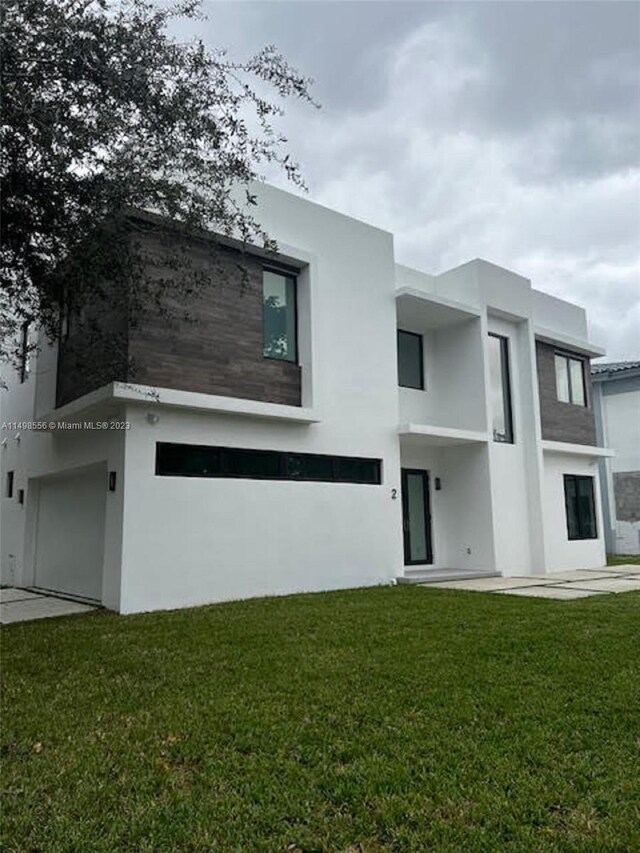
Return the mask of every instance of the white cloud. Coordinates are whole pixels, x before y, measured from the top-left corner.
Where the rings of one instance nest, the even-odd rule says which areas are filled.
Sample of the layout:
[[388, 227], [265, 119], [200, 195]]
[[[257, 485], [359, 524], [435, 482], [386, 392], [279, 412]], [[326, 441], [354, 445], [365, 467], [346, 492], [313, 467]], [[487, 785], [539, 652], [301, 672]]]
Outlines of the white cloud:
[[[515, 270], [532, 279], [534, 286], [587, 307], [595, 337], [606, 345], [611, 358], [640, 356], [640, 227], [640, 171], [615, 163], [615, 143], [621, 130], [611, 118], [575, 116], [541, 118], [533, 128], [490, 129], [465, 121], [464, 104], [499, 84], [480, 44], [475, 44], [463, 18], [455, 18], [431, 21], [386, 52], [385, 86], [375, 106], [336, 118], [329, 104], [322, 113], [310, 117], [294, 111], [288, 135], [301, 155], [309, 180], [312, 199], [392, 231], [396, 236], [397, 260], [434, 273], [479, 256]], [[596, 134], [601, 161], [596, 169], [562, 168], [562, 160], [570, 157], [578, 132]]]

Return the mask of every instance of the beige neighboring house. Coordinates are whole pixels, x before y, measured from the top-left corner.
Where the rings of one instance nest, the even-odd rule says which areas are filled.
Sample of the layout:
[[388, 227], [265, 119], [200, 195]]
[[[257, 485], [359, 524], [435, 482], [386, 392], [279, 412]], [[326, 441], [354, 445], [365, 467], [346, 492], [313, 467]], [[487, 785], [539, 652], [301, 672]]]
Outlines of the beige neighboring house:
[[640, 555], [640, 361], [625, 361], [621, 362], [594, 364], [591, 370], [598, 443], [615, 451], [615, 457], [600, 460], [602, 499], [606, 544], [608, 553], [628, 555]]

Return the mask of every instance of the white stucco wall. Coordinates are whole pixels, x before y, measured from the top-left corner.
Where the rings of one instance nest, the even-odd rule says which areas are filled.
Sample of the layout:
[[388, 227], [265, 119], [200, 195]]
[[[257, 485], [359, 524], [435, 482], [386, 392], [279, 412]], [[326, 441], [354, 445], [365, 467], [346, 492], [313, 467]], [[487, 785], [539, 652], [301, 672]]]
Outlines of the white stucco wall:
[[[491, 315], [488, 319], [487, 331], [505, 337], [508, 341], [512, 413], [514, 440], [512, 444], [493, 442], [489, 445], [491, 488], [494, 512], [493, 517], [496, 569], [507, 575], [531, 574], [543, 569], [543, 556], [541, 547], [540, 488], [537, 463], [538, 429], [539, 415], [536, 408], [537, 392], [531, 381], [533, 346], [529, 325], [526, 321], [513, 322]], [[491, 424], [491, 399], [487, 397], [488, 419]]]
[[[549, 453], [544, 456], [544, 489], [545, 537], [547, 560], [547, 570], [553, 572], [567, 569], [598, 568], [606, 564], [606, 557], [604, 540], [598, 467], [596, 461], [584, 460], [570, 454]], [[594, 490], [598, 539], [569, 541], [566, 520], [563, 475], [574, 474], [594, 477]]]
[[[312, 382], [312, 404], [321, 421], [310, 425], [157, 408], [158, 424], [148, 424], [145, 407], [132, 406], [127, 413], [133, 427], [126, 437], [125, 516], [123, 540], [122, 612], [182, 606], [235, 598], [388, 583], [402, 570], [401, 502], [390, 497], [393, 488], [400, 492], [399, 448], [397, 435], [398, 403], [392, 238], [388, 233], [266, 187], [259, 213], [285, 253], [308, 262], [312, 347], [309, 363], [303, 367], [303, 384]], [[383, 485], [159, 477], [154, 474], [156, 441], [165, 441], [378, 458], [383, 460]]]
[[[124, 472], [124, 436], [122, 432], [85, 430], [73, 431], [43, 431], [24, 428], [2, 430], [2, 437], [7, 439], [6, 446], [0, 449], [3, 489], [0, 518], [2, 533], [0, 540], [0, 563], [2, 582], [31, 587], [35, 581], [36, 543], [38, 539], [38, 489], [41, 477], [65, 472], [70, 473], [98, 465], [117, 472], [119, 487], [115, 493], [107, 493], [105, 501], [102, 602], [107, 606], [117, 610], [119, 606], [122, 533], [123, 491], [120, 487]], [[55, 378], [51, 353], [45, 346], [26, 383], [20, 384], [12, 371], [6, 375], [8, 389], [0, 392], [0, 421], [32, 422], [39, 420], [54, 396]], [[14, 499], [3, 497], [6, 470], [15, 470]], [[25, 489], [25, 503], [21, 507], [15, 497], [19, 488]], [[109, 414], [122, 420], [122, 413]], [[100, 416], [87, 414], [87, 421]], [[106, 478], [103, 486], [107, 490]]]
[[[392, 235], [270, 187], [258, 187], [260, 220], [278, 240], [280, 251], [305, 265], [299, 276], [299, 344], [304, 408], [312, 412], [305, 422], [260, 418], [262, 405], [247, 406], [245, 415], [196, 411], [175, 392], [169, 404], [121, 402], [108, 413], [132, 424], [130, 431], [47, 433], [5, 429], [6, 448], [0, 451], [4, 488], [6, 470], [15, 470], [15, 490], [26, 488], [26, 507], [3, 498], [0, 546], [3, 582], [32, 585], [39, 529], [37, 493], [44, 477], [98, 466], [117, 475], [117, 489], [104, 495], [103, 601], [106, 606], [126, 612], [185, 606], [236, 598], [386, 583], [403, 573], [400, 465], [430, 471], [434, 568], [487, 569], [512, 574], [603, 565], [603, 538], [589, 542], [567, 541], [562, 473], [597, 473], [588, 457], [542, 452], [535, 358], [534, 326], [584, 340], [587, 325], [582, 309], [532, 290], [528, 279], [478, 259], [435, 277], [394, 264]], [[371, 457], [383, 460], [383, 485], [160, 477], [155, 475], [155, 444], [161, 441]], [[439, 309], [409, 330], [424, 333], [426, 391], [397, 388], [396, 329], [396, 288], [403, 284], [440, 299]], [[491, 412], [487, 384], [487, 332], [507, 335], [510, 345], [515, 444], [507, 445], [485, 441]], [[0, 392], [0, 417], [28, 421], [52, 410], [55, 394], [55, 350], [45, 350], [28, 382], [19, 387], [13, 380], [10, 413]], [[452, 436], [398, 437], [398, 426], [406, 423], [472, 431], [467, 444], [446, 444]], [[623, 410], [620, 441], [639, 443], [627, 409]], [[628, 470], [624, 454], [616, 460], [617, 470]], [[457, 312], [458, 321], [448, 324], [446, 311]], [[441, 478], [442, 490], [434, 491], [435, 476]]]
[[602, 398], [608, 445], [615, 449], [616, 454], [611, 460], [611, 470], [615, 472], [640, 471], [640, 390], [611, 394], [604, 394]]

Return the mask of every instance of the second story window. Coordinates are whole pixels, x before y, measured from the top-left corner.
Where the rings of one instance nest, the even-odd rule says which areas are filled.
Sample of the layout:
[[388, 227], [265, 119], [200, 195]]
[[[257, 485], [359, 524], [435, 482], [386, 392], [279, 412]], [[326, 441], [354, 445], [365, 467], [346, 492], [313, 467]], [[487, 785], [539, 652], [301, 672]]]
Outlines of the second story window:
[[559, 353], [555, 353], [555, 367], [557, 398], [559, 401], [582, 406], [586, 406], [586, 400], [584, 370], [584, 360]]
[[296, 281], [293, 276], [278, 272], [267, 270], [263, 270], [263, 357], [297, 362], [297, 336]]
[[23, 383], [28, 379], [30, 369], [29, 358], [29, 323], [25, 322], [21, 327], [20, 338], [20, 364], [19, 368], [20, 382]]
[[494, 441], [504, 443], [514, 443], [511, 397], [508, 339], [499, 335], [489, 334], [489, 343], [490, 398], [492, 417], [492, 432]]
[[423, 352], [423, 343], [422, 336], [411, 332], [397, 330], [398, 382], [401, 387], [424, 390]]

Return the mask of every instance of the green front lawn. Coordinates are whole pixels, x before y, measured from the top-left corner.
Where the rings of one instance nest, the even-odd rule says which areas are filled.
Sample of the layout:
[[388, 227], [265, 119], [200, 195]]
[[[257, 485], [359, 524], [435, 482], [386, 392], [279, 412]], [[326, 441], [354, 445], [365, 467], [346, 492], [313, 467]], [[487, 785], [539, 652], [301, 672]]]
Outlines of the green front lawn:
[[103, 613], [10, 626], [2, 630], [3, 681], [3, 851], [49, 853], [172, 853], [253, 851], [395, 851], [498, 851], [631, 851], [640, 849], [640, 595], [632, 593], [561, 602], [400, 586], [255, 601], [125, 618]]
[[640, 556], [620, 555], [607, 555], [607, 565], [611, 566], [622, 565], [640, 565]]

